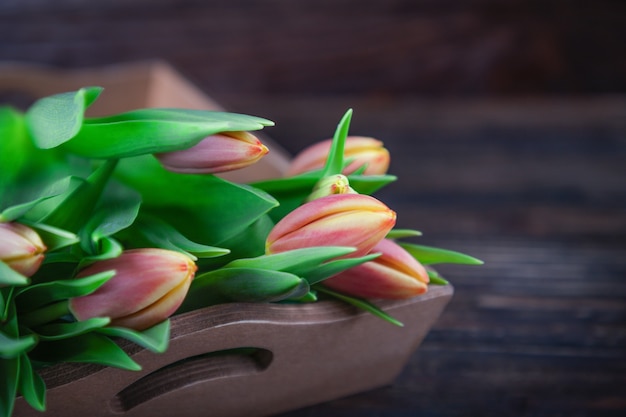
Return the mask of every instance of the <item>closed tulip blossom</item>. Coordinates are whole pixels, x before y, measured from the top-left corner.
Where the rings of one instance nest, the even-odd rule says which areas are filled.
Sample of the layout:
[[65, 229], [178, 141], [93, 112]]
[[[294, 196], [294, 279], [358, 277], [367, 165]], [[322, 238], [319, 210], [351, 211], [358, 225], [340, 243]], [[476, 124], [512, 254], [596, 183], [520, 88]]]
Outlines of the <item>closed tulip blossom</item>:
[[372, 249], [372, 253], [380, 253], [381, 255], [373, 260], [349, 269], [324, 281], [324, 285], [339, 292], [354, 296], [371, 299], [400, 299], [409, 298], [426, 292], [429, 279], [426, 269], [411, 255], [395, 242], [385, 238]]
[[127, 250], [118, 257], [97, 262], [80, 271], [78, 278], [101, 272], [115, 270], [114, 276], [93, 293], [70, 300], [70, 310], [79, 321], [94, 317], [109, 317], [112, 325], [141, 330], [146, 329], [166, 319], [176, 311], [185, 297], [198, 267], [191, 258], [179, 252], [162, 249], [149, 248]]
[[337, 174], [323, 178], [316, 184], [311, 193], [305, 201], [309, 201], [330, 195], [341, 194], [346, 194], [350, 193], [353, 194], [357, 193], [350, 185], [347, 177], [341, 174]]
[[14, 270], [25, 276], [29, 277], [33, 275], [39, 268], [44, 259], [46, 247], [38, 234], [31, 228], [19, 223], [13, 222], [7, 223], [0, 223], [0, 259]]
[[[390, 162], [390, 156], [388, 150], [383, 147], [383, 142], [373, 138], [356, 136], [347, 136], [344, 147], [344, 159], [354, 159], [341, 173], [345, 175], [349, 175], [362, 166], [366, 165], [363, 175], [381, 175], [387, 172]], [[306, 172], [321, 169], [326, 162], [332, 143], [332, 139], [328, 139], [317, 143], [301, 151], [293, 160], [286, 173], [287, 176], [292, 176]]]
[[182, 150], [156, 154], [157, 158], [165, 168], [173, 172], [199, 174], [207, 174], [224, 172], [243, 168], [256, 162], [268, 152], [268, 148], [255, 136], [248, 132], [241, 131], [225, 132], [207, 137], [192, 147]]
[[357, 250], [349, 256], [355, 257], [365, 255], [394, 227], [396, 219], [396, 213], [378, 200], [370, 196], [358, 194], [336, 194], [315, 199], [300, 206], [288, 214], [278, 222], [270, 232], [266, 241], [266, 253], [277, 253], [300, 248], [323, 246], [344, 246], [353, 247]]

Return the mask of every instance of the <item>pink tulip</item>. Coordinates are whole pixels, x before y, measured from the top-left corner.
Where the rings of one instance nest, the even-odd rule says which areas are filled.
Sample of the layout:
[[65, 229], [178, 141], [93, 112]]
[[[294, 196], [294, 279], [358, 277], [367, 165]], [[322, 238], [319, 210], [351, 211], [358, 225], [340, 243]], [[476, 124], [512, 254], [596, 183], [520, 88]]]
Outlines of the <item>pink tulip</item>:
[[349, 295], [365, 298], [398, 299], [409, 298], [426, 292], [429, 279], [426, 269], [412, 256], [394, 241], [388, 239], [384, 239], [372, 249], [371, 253], [382, 253], [379, 257], [373, 260], [352, 268], [325, 280], [323, 284], [330, 288]]
[[319, 198], [304, 204], [288, 214], [276, 224], [270, 232], [266, 241], [266, 253], [277, 253], [300, 248], [320, 246], [346, 246], [356, 248], [356, 252], [349, 254], [353, 257], [361, 256], [368, 253], [395, 225], [396, 213], [378, 200], [370, 196], [358, 194], [337, 194]]
[[268, 152], [268, 148], [255, 136], [248, 132], [242, 131], [226, 132], [207, 137], [194, 146], [183, 150], [161, 153], [155, 155], [166, 169], [174, 172], [203, 174], [224, 172], [243, 168], [256, 162]]
[[29, 277], [33, 275], [39, 268], [44, 259], [44, 254], [46, 247], [38, 234], [32, 229], [22, 224], [14, 222], [8, 223], [0, 223], [0, 259], [14, 270], [25, 276]]
[[187, 256], [179, 252], [162, 249], [149, 248], [128, 250], [116, 258], [97, 262], [80, 271], [78, 278], [106, 271], [115, 270], [115, 276], [91, 294], [70, 300], [70, 310], [79, 321], [94, 317], [111, 317], [111, 325], [143, 330], [161, 322], [173, 314], [183, 301], [197, 269], [196, 264]]
[[[355, 158], [342, 172], [345, 176], [352, 173], [358, 168], [367, 163], [364, 175], [381, 175], [387, 172], [390, 162], [390, 156], [388, 150], [384, 148], [382, 142], [373, 138], [354, 136], [347, 136], [344, 149], [344, 158], [348, 159]], [[328, 139], [317, 143], [303, 150], [295, 157], [287, 171], [286, 175], [291, 176], [306, 172], [323, 168], [331, 147], [332, 139]]]

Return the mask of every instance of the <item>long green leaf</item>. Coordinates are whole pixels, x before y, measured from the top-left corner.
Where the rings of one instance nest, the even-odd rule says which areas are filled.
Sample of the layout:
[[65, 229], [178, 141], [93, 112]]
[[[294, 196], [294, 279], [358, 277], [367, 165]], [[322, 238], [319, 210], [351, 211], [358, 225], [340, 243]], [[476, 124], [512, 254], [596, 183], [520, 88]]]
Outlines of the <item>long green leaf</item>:
[[58, 340], [70, 338], [96, 330], [105, 327], [110, 323], [110, 319], [107, 317], [94, 317], [83, 321], [60, 323], [52, 323], [37, 327], [35, 331], [39, 338], [43, 341]]
[[41, 377], [33, 368], [29, 357], [24, 353], [20, 358], [20, 371], [18, 392], [20, 392], [29, 405], [38, 411], [45, 411], [46, 405], [46, 387], [45, 383]]
[[190, 240], [173, 227], [162, 220], [153, 216], [142, 216], [128, 233], [133, 235], [126, 238], [134, 245], [140, 245], [144, 244], [151, 247], [156, 247], [178, 251], [185, 253], [195, 260], [198, 258], [210, 258], [222, 256], [230, 253], [230, 250], [223, 248], [201, 244]]
[[133, 193], [134, 194], [123, 196], [126, 198], [109, 198], [95, 210], [94, 214], [89, 218], [84, 228], [81, 229], [81, 243], [84, 250], [91, 254], [96, 254], [97, 250], [98, 242], [102, 239], [109, 237], [133, 224], [139, 212], [141, 201], [139, 194]]
[[278, 204], [274, 198], [261, 190], [248, 186], [229, 182], [211, 175], [179, 174], [167, 171], [151, 156], [128, 158], [121, 161], [116, 174], [121, 181], [138, 191], [142, 196], [144, 212], [160, 218], [172, 226], [190, 240], [208, 245], [216, 245], [225, 240], [240, 233]]
[[[12, 184], [19, 175], [23, 166], [28, 153], [28, 138], [25, 132], [24, 117], [21, 113], [9, 106], [0, 106], [0, 141], [0, 174], [0, 207], [8, 203], [4, 201], [6, 193], [12, 188]], [[0, 221], [3, 221], [1, 215]]]
[[15, 338], [5, 334], [0, 329], [0, 360], [4, 359], [15, 358], [34, 347], [38, 341], [35, 336], [31, 335]]
[[30, 282], [29, 278], [19, 273], [11, 268], [6, 264], [0, 260], [0, 287], [7, 286], [22, 286], [26, 285]]
[[434, 285], [449, 285], [449, 282], [444, 278], [436, 271], [430, 268], [427, 268], [427, 273], [429, 277], [429, 284]]
[[397, 239], [413, 237], [420, 236], [423, 234], [419, 231], [411, 229], [393, 229], [387, 234], [386, 238], [389, 239]]
[[41, 203], [47, 200], [62, 194], [68, 190], [70, 186], [71, 178], [69, 177], [64, 177], [64, 178], [54, 181], [47, 186], [40, 189], [36, 196], [33, 197], [27, 201], [5, 208], [0, 214], [0, 221], [6, 222], [15, 220], [23, 216], [36, 206]]
[[98, 329], [97, 332], [113, 337], [118, 337], [126, 339], [151, 351], [157, 353], [162, 353], [166, 351], [169, 345], [170, 335], [170, 321], [169, 319], [140, 332], [127, 328], [111, 326]]
[[482, 265], [483, 261], [468, 255], [455, 251], [434, 247], [401, 242], [398, 243], [421, 263], [425, 265], [444, 263], [454, 264], [477, 265]]
[[54, 148], [69, 140], [78, 134], [83, 123], [85, 110], [98, 96], [103, 89], [99, 87], [86, 87], [75, 91], [44, 97], [33, 104], [26, 113], [26, 122], [36, 145], [43, 149]]
[[303, 297], [309, 290], [308, 283], [303, 279], [293, 274], [279, 271], [249, 268], [223, 268], [202, 274], [195, 278], [180, 311], [187, 311], [211, 305], [227, 302], [273, 302], [291, 298]]
[[306, 270], [318, 266], [324, 262], [337, 257], [347, 255], [355, 251], [355, 248], [345, 247], [326, 246], [326, 247], [303, 248], [276, 254], [264, 255], [258, 257], [238, 259], [231, 262], [224, 267], [229, 268], [247, 268], [268, 269], [295, 273], [294, 270]]
[[17, 391], [20, 372], [20, 361], [19, 357], [9, 359], [4, 359], [0, 358], [0, 416], [11, 416], [14, 408], [14, 404]]
[[53, 252], [65, 247], [70, 246], [80, 241], [79, 237], [75, 234], [71, 232], [55, 227], [42, 223], [36, 223], [24, 222], [30, 227], [36, 230], [47, 248], [47, 253]]
[[116, 239], [107, 236], [101, 238], [95, 243], [95, 247], [89, 251], [93, 255], [86, 255], [81, 258], [78, 265], [78, 269], [81, 269], [94, 262], [118, 257], [122, 252], [124, 248]]
[[274, 124], [271, 121], [257, 117], [232, 113], [199, 110], [177, 109], [141, 109], [104, 118], [87, 119], [75, 137], [64, 145], [65, 150], [90, 158], [123, 158], [140, 155], [172, 151], [191, 147], [206, 137], [220, 132], [257, 130]]
[[340, 121], [336, 129], [325, 165], [323, 169], [322, 177], [327, 177], [333, 175], [341, 174], [344, 164], [343, 162], [344, 158], [344, 151], [346, 138], [348, 134], [352, 113], [352, 109], [348, 109]]
[[44, 223], [67, 230], [72, 232], [76, 232], [85, 225], [90, 218], [112, 173], [118, 161], [112, 160], [104, 163], [89, 176], [86, 181], [82, 182], [78, 187], [67, 193], [62, 202], [42, 220]]
[[99, 334], [94, 332], [90, 332], [71, 338], [53, 341], [43, 341], [30, 353], [31, 359], [46, 363], [70, 362], [83, 363], [91, 363], [114, 367], [129, 370], [140, 370], [141, 366], [134, 361], [126, 354], [122, 348], [105, 335]]
[[340, 300], [372, 314], [392, 324], [403, 327], [403, 323], [394, 318], [370, 302], [365, 300], [345, 295], [328, 289], [318, 284], [315, 289], [332, 297]]
[[381, 254], [375, 253], [356, 258], [341, 259], [328, 262], [308, 271], [303, 271], [302, 275], [311, 285], [320, 282], [341, 272], [366, 262], [376, 259]]
[[33, 310], [45, 305], [58, 301], [89, 294], [95, 291], [102, 285], [114, 276], [115, 271], [107, 271], [78, 279], [60, 280], [42, 283], [33, 285], [20, 289], [17, 294], [16, 300], [21, 311], [28, 311]]
[[371, 195], [380, 189], [389, 184], [397, 180], [397, 177], [392, 175], [350, 175], [348, 177], [351, 187], [356, 191], [361, 194]]

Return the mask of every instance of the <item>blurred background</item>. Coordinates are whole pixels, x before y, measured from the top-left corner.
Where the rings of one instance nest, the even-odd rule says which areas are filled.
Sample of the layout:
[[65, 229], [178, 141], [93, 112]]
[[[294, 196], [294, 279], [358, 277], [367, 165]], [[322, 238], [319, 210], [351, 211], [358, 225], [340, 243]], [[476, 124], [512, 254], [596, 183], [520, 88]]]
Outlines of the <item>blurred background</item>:
[[[387, 0], [383, 1], [327, 0], [105, 0], [0, 0], [0, 62], [25, 62], [60, 69], [92, 68], [146, 60], [164, 60], [228, 110], [266, 117], [277, 123], [265, 132], [292, 155], [314, 142], [331, 136], [345, 110], [354, 109], [351, 134], [377, 137], [385, 142], [393, 157], [390, 172], [400, 179], [376, 195], [399, 213], [398, 226], [421, 230], [425, 234], [415, 242], [458, 250], [485, 260], [482, 267], [441, 266], [440, 271], [455, 285], [455, 298], [393, 386], [301, 410], [288, 416], [622, 416], [626, 409], [626, 4], [619, 0]], [[0, 100], [25, 106], [31, 98], [6, 90]]]

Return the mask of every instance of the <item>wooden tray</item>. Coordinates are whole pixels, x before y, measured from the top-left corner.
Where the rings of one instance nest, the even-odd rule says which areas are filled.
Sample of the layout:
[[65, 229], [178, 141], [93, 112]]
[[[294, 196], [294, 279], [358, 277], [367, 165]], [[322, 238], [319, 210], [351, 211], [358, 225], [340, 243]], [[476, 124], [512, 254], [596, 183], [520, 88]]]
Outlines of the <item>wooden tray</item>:
[[[268, 304], [225, 304], [191, 312], [172, 318], [172, 341], [167, 353], [158, 355], [121, 340], [122, 345], [143, 368], [139, 373], [83, 364], [63, 364], [42, 370], [48, 388], [46, 417], [154, 416], [242, 416], [249, 417], [269, 415], [326, 401], [391, 383], [417, 348], [452, 296], [453, 287], [432, 287], [427, 294], [408, 300], [378, 303], [383, 309], [404, 323], [405, 327], [401, 328], [339, 302], [327, 301], [304, 305]], [[66, 71], [20, 63], [0, 63], [0, 93], [15, 93], [30, 100], [91, 85], [103, 86], [105, 90], [87, 113], [92, 117], [147, 107], [173, 107], [220, 110], [220, 106], [193, 86], [172, 68], [163, 62], [144, 62], [103, 68]], [[262, 136], [262, 140], [270, 149], [270, 153], [253, 166], [222, 175], [230, 180], [243, 182], [280, 176], [288, 164], [289, 156], [269, 138]], [[13, 417], [42, 416], [19, 397]]]
[[[404, 323], [401, 328], [340, 302], [326, 301], [303, 305], [287, 304], [256, 304], [238, 303], [218, 305], [172, 317], [172, 335], [170, 347], [165, 354], [156, 354], [129, 344], [124, 347], [144, 369], [135, 372], [84, 364], [61, 364], [44, 370], [42, 374], [49, 388], [45, 417], [164, 416], [192, 417], [197, 416], [240, 416], [244, 417], [265, 416], [330, 400], [389, 384], [394, 381], [453, 295], [453, 287], [433, 287], [424, 295], [407, 300], [377, 303], [386, 311]], [[42, 416], [19, 397], [13, 417]]]

